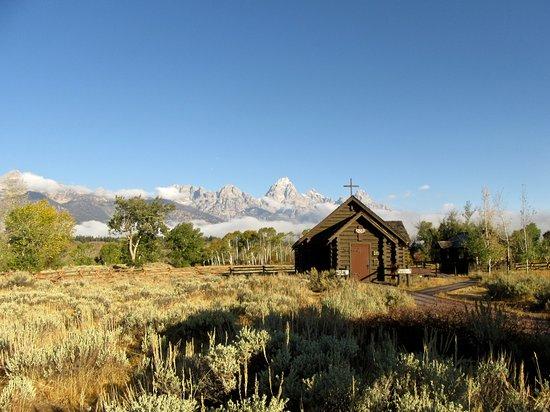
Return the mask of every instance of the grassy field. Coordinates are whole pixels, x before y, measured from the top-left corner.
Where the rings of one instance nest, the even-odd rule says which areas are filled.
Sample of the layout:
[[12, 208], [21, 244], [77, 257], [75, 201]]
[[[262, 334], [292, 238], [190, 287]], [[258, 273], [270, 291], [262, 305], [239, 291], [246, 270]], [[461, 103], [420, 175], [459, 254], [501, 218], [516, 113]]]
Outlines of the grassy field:
[[523, 334], [504, 317], [485, 306], [467, 314], [433, 314], [418, 312], [408, 294], [396, 288], [336, 281], [321, 284], [303, 276], [228, 277], [205, 274], [205, 270], [151, 275], [122, 273], [109, 276], [35, 277], [22, 273], [0, 276], [0, 410], [200, 411], [205, 410], [252, 411], [315, 410], [398, 411], [437, 410], [547, 410], [550, 406], [548, 375], [550, 343], [544, 334]]

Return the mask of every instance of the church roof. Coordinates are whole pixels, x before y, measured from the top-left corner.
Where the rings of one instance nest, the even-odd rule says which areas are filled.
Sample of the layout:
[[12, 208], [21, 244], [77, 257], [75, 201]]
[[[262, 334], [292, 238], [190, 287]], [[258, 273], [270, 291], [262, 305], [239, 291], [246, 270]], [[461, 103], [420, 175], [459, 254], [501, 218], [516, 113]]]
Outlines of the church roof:
[[[359, 199], [352, 195], [325, 218], [300, 238], [293, 246], [294, 248], [305, 241], [314, 237], [321, 237], [328, 240], [353, 221], [362, 216], [370, 220], [384, 232], [389, 235], [399, 239], [406, 244], [410, 242], [409, 237], [403, 224], [401, 221], [394, 221], [390, 224], [382, 219], [373, 211], [363, 203]], [[352, 213], [349, 212], [350, 207], [357, 209]], [[344, 213], [347, 209], [349, 213]]]
[[386, 223], [389, 227], [393, 229], [393, 231], [400, 235], [403, 240], [406, 240], [406, 243], [410, 243], [410, 238], [406, 229], [403, 222], [399, 220], [397, 221], [386, 221]]

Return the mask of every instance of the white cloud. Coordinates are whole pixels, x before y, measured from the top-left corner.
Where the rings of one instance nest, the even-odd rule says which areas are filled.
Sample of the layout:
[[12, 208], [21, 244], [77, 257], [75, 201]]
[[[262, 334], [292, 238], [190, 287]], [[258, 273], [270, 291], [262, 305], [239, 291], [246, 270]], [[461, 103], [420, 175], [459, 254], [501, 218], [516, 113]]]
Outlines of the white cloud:
[[157, 193], [160, 197], [168, 200], [177, 201], [181, 199], [182, 195], [176, 186], [169, 186], [167, 187], [157, 187], [156, 189]]
[[97, 221], [87, 221], [80, 224], [76, 225], [75, 230], [75, 234], [81, 236], [105, 237], [110, 235], [109, 232], [108, 226], [104, 223]]
[[[550, 230], [550, 210], [544, 210], [546, 211], [541, 211], [537, 212], [533, 218], [533, 221], [536, 223], [543, 233]], [[519, 215], [518, 213], [518, 217], [519, 219]]]
[[397, 198], [397, 195], [393, 194], [389, 194], [388, 197], [388, 199], [392, 200]]
[[291, 232], [299, 234], [305, 229], [311, 228], [317, 223], [306, 222], [308, 223], [296, 223], [288, 221], [276, 220], [278, 221], [265, 221], [257, 219], [253, 217], [243, 217], [224, 222], [212, 224], [201, 221], [193, 221], [194, 225], [201, 229], [202, 233], [206, 236], [212, 236], [221, 237], [228, 233], [235, 231], [256, 230], [266, 227], [272, 227], [281, 232]]
[[87, 188], [82, 186], [72, 185], [63, 185], [59, 183], [52, 179], [47, 178], [28, 172], [22, 172], [21, 175], [21, 179], [28, 190], [31, 191], [51, 193], [55, 193], [63, 190], [70, 189], [83, 194], [92, 192]]
[[430, 189], [430, 185], [426, 184], [425, 184], [419, 187], [420, 192], [421, 191], [426, 191]]
[[409, 190], [410, 191], [406, 191], [403, 196], [405, 198], [409, 198], [412, 194], [413, 193]]
[[451, 203], [444, 203], [439, 211], [425, 211], [425, 212], [401, 210], [375, 210], [376, 213], [385, 220], [402, 220], [410, 236], [414, 237], [417, 231], [416, 226], [420, 221], [427, 221], [432, 223], [437, 226], [447, 214], [451, 210], [456, 207]]
[[78, 185], [67, 185], [59, 183], [57, 181], [29, 172], [20, 172], [20, 177], [27, 190], [45, 193], [52, 195], [69, 190], [73, 191], [80, 194], [93, 194], [104, 197], [113, 198], [116, 196], [131, 197], [135, 196], [150, 197], [150, 193], [142, 189], [122, 189], [113, 191], [102, 188], [100, 188], [93, 190], [87, 187]]
[[457, 208], [455, 206], [453, 203], [444, 203], [442, 208], [443, 212], [444, 212], [446, 213], [451, 211]]

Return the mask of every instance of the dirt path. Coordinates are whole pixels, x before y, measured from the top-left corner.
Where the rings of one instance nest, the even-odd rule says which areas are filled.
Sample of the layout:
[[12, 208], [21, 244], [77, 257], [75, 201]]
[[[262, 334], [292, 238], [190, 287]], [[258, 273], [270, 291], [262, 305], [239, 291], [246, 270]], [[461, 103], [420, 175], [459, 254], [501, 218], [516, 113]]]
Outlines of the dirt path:
[[446, 285], [437, 286], [419, 290], [413, 293], [418, 293], [418, 294], [434, 296], [440, 293], [452, 291], [462, 289], [467, 287], [476, 285], [478, 282], [475, 280], [468, 280], [454, 283]]
[[466, 302], [461, 302], [454, 300], [438, 297], [435, 295], [442, 293], [462, 289], [477, 284], [477, 281], [473, 280], [468, 280], [446, 285], [438, 286], [410, 292], [411, 295], [419, 307], [420, 306], [428, 306], [449, 309], [464, 309], [473, 304]]

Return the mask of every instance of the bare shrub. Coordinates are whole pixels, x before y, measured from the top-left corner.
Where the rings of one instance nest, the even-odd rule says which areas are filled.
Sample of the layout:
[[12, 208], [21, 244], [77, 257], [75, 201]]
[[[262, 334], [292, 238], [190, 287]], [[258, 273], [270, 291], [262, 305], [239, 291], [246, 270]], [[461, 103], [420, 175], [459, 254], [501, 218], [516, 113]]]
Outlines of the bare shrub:
[[194, 399], [182, 399], [174, 395], [141, 393], [139, 396], [126, 400], [117, 402], [107, 403], [103, 405], [104, 412], [189, 412], [194, 412], [199, 410], [199, 405]]
[[414, 301], [408, 294], [398, 289], [349, 281], [342, 284], [338, 287], [332, 289], [327, 292], [322, 300], [323, 307], [340, 315], [346, 318], [359, 318], [368, 314], [381, 313], [387, 313], [388, 309], [399, 307], [414, 306]]
[[11, 377], [6, 385], [0, 393], [0, 410], [24, 410], [31, 407], [32, 403], [35, 399], [36, 395], [36, 390], [32, 380], [24, 376], [17, 375], [12, 377]]
[[307, 274], [309, 281], [309, 286], [312, 291], [317, 292], [322, 292], [327, 290], [338, 285], [342, 281], [336, 275], [336, 271], [319, 271], [313, 267]]
[[22, 271], [17, 271], [9, 275], [5, 275], [1, 277], [5, 278], [0, 282], [0, 288], [10, 288], [15, 286], [20, 287], [25, 287], [32, 286], [35, 281], [33, 275], [28, 272]]

